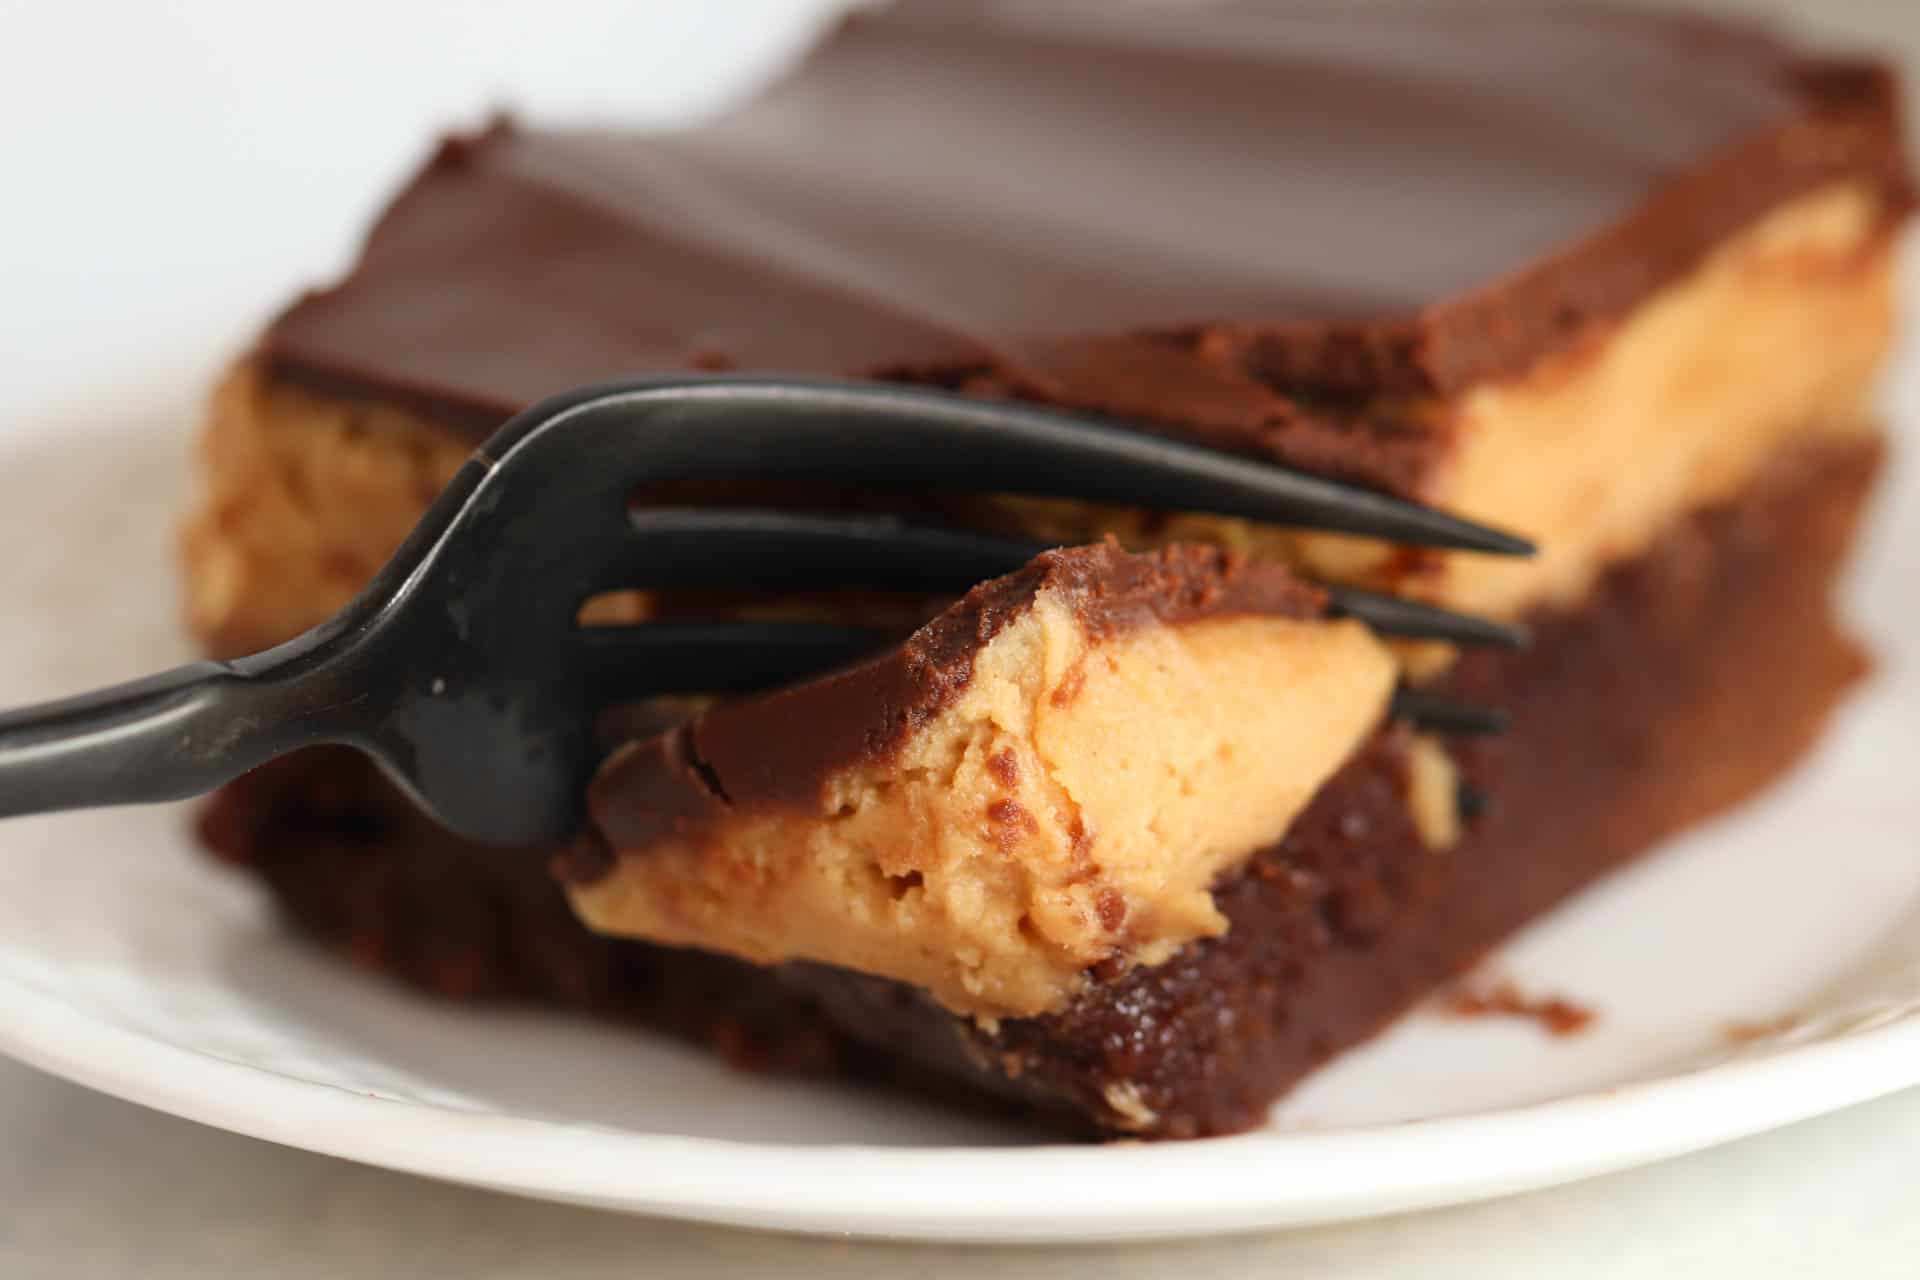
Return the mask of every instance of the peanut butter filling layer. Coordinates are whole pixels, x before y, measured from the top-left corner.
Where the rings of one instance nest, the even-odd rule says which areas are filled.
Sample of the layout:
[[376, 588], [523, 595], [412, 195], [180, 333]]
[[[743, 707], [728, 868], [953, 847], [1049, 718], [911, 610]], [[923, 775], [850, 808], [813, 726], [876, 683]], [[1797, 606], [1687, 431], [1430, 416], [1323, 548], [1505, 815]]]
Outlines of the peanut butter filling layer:
[[[1380, 719], [1396, 675], [1391, 654], [1358, 623], [1235, 614], [1233, 575], [1282, 573], [1210, 556], [1178, 559], [1149, 586], [1209, 601], [1201, 617], [1165, 622], [1140, 609], [1120, 627], [1090, 622], [1077, 587], [1059, 581], [1085, 563], [1136, 559], [1098, 546], [1064, 553], [1026, 599], [980, 613], [999, 629], [969, 656], [924, 679], [915, 646], [800, 693], [739, 702], [720, 714], [760, 730], [756, 738], [696, 719], [679, 739], [632, 744], [607, 762], [590, 808], [614, 855], [609, 866], [570, 889], [577, 912], [594, 930], [716, 950], [764, 963], [812, 959], [921, 986], [951, 1010], [984, 1018], [1032, 1015], [1062, 1006], [1084, 984], [1089, 967], [1159, 963], [1188, 941], [1225, 930], [1209, 890], [1217, 876], [1275, 840]], [[834, 769], [770, 802], [759, 778], [811, 772], [765, 730], [869, 699], [868, 688], [905, 679], [925, 689], [894, 701], [914, 721], [925, 697], [945, 703], [884, 751]], [[975, 634], [973, 595], [933, 626]], [[662, 797], [678, 775], [705, 796]], [[875, 733], [887, 727], [887, 713], [871, 713]]]
[[1541, 551], [1525, 563], [1482, 556], [1453, 556], [1426, 592], [1457, 607], [1510, 619], [1541, 605], [1566, 606], [1580, 600], [1606, 566], [1642, 555], [1671, 520], [1735, 496], [1795, 437], [1868, 433], [1876, 375], [1891, 340], [1894, 316], [1893, 255], [1878, 197], [1866, 188], [1836, 187], [1784, 207], [1718, 250], [1682, 285], [1658, 295], [1591, 348], [1550, 358], [1523, 381], [1472, 388], [1450, 409], [1460, 446], [1432, 495], [1442, 507], [1527, 531]]

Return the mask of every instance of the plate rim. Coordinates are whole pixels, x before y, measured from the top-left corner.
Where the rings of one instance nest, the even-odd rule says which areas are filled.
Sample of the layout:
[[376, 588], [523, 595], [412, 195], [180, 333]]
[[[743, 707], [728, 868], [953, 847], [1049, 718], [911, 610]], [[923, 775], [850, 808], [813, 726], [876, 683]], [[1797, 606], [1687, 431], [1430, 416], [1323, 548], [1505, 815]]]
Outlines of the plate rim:
[[1873, 1024], [1719, 1063], [1518, 1107], [1326, 1132], [1261, 1132], [1188, 1142], [1008, 1147], [793, 1145], [646, 1132], [488, 1112], [351, 1090], [176, 1045], [92, 1015], [14, 979], [0, 980], [0, 1052], [61, 1078], [133, 1103], [242, 1135], [415, 1175], [549, 1200], [721, 1225], [867, 1238], [982, 1243], [1088, 1242], [1172, 1238], [1347, 1221], [1543, 1188], [1677, 1156], [1871, 1100], [1920, 1083], [1920, 1011], [1906, 1009]]

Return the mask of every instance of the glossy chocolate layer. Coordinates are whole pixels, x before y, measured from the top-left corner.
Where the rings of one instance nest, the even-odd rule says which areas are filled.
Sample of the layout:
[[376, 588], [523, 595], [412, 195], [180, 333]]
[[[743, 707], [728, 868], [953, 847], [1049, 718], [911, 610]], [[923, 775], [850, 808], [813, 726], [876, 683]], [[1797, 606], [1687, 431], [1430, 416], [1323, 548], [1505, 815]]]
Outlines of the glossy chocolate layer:
[[479, 431], [543, 395], [604, 377], [685, 368], [908, 376], [1170, 424], [1215, 442], [1416, 492], [1445, 428], [1395, 420], [1372, 393], [1446, 391], [1514, 371], [1622, 312], [1691, 265], [1716, 241], [1785, 199], [1846, 176], [1900, 193], [1898, 133], [1890, 79], [1870, 64], [1812, 63], [1761, 32], [1689, 19], [1536, 6], [1349, 11], [1336, 6], [1007, 4], [930, 0], [848, 17], [801, 67], [747, 105], [690, 132], [530, 131], [504, 125], [445, 144], [378, 223], [352, 276], [282, 314], [263, 341], [271, 371], [347, 394], [395, 399]]

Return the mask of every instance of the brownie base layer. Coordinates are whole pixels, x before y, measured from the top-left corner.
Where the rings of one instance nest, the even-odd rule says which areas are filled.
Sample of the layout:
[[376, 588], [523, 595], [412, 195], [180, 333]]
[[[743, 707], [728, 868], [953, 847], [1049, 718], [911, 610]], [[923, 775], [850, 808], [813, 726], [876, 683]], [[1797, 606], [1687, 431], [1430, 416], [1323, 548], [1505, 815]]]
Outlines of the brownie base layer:
[[539, 854], [470, 847], [422, 818], [356, 754], [323, 748], [286, 759], [225, 789], [205, 814], [204, 839], [223, 858], [259, 873], [297, 927], [365, 965], [449, 996], [530, 998], [628, 1018], [712, 1046], [737, 1065], [943, 1080], [1033, 1108], [1070, 1130], [1183, 1138], [1257, 1126], [1274, 1100], [1315, 1066], [1367, 1037], [1521, 925], [1664, 836], [1740, 801], [1790, 765], [1813, 741], [1834, 701], [1866, 668], [1862, 655], [1833, 622], [1827, 595], [1880, 458], [1878, 445], [1864, 441], [1809, 447], [1779, 461], [1737, 501], [1689, 517], [1640, 558], [1609, 571], [1578, 609], [1532, 618], [1536, 643], [1523, 654], [1473, 654], [1447, 678], [1452, 691], [1510, 708], [1515, 728], [1503, 738], [1450, 744], [1471, 793], [1488, 799], [1449, 850], [1423, 842], [1406, 807], [1409, 740], [1402, 729], [1382, 729], [1323, 789], [1286, 838], [1223, 882], [1215, 895], [1232, 928], [1156, 967], [1104, 977], [1062, 1013], [980, 1029], [905, 987], [813, 965], [761, 970], [724, 958], [596, 937], [575, 922]]

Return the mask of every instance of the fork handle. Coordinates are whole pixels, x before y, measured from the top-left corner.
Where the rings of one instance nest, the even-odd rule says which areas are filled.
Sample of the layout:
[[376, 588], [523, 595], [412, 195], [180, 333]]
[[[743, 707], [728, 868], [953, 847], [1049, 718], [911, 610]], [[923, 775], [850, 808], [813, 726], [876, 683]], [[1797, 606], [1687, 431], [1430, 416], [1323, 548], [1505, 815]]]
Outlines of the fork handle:
[[313, 739], [304, 707], [288, 706], [292, 685], [253, 678], [222, 662], [197, 662], [120, 685], [0, 714], [0, 818], [87, 807], [177, 800], [208, 792], [259, 764]]

